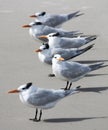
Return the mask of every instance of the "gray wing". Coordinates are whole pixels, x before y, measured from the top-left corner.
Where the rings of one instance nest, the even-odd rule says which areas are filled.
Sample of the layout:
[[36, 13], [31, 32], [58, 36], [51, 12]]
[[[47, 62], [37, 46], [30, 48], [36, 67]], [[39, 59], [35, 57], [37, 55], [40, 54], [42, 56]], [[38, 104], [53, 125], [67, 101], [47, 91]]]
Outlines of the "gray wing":
[[55, 28], [47, 26], [44, 26], [42, 30], [43, 34], [43, 35], [47, 35], [51, 33], [58, 32], [60, 33], [61, 37], [73, 37], [73, 35], [75, 35], [79, 33], [79, 31], [66, 31], [62, 29]]
[[60, 40], [59, 45], [60, 47], [65, 49], [68, 48], [68, 49], [71, 48], [76, 48], [80, 46], [78, 42], [77, 44], [77, 42], [73, 40], [75, 38], [69, 38], [63, 37], [59, 37]]
[[61, 93], [59, 93], [53, 90], [48, 90], [40, 89], [38, 90], [36, 91], [38, 92], [33, 93], [28, 100], [28, 102], [32, 104], [33, 105], [38, 106], [42, 106], [48, 104], [52, 102], [54, 102], [64, 97], [63, 92]]
[[68, 19], [66, 19], [67, 17], [66, 16], [58, 15], [50, 15], [46, 21], [45, 24], [49, 26], [55, 27], [63, 23]]
[[58, 31], [54, 28], [47, 26], [43, 26], [42, 30], [43, 34], [41, 35], [47, 35], [54, 32], [56, 32]]
[[61, 74], [65, 77], [69, 79], [74, 79], [78, 77], [82, 76], [88, 73], [89, 71], [90, 73], [90, 68], [88, 66], [84, 65], [74, 62], [70, 63], [66, 62], [63, 62], [63, 66], [61, 67], [64, 69], [61, 70]]
[[52, 49], [52, 55], [56, 54], [60, 54], [65, 60], [70, 59], [78, 55], [77, 50], [78, 49], [73, 48], [75, 49], [65, 49], [59, 48], [56, 48]]
[[79, 12], [81, 11], [77, 11], [69, 14], [61, 14], [57, 15], [55, 14], [51, 15], [53, 14], [49, 15], [49, 17], [47, 17], [45, 24], [47, 24], [49, 26], [55, 27], [60, 25], [61, 24], [62, 24], [67, 21], [73, 18], [77, 17], [81, 15], [82, 15], [84, 14]]
[[52, 64], [52, 57], [49, 57], [45, 58], [44, 62], [48, 64]]

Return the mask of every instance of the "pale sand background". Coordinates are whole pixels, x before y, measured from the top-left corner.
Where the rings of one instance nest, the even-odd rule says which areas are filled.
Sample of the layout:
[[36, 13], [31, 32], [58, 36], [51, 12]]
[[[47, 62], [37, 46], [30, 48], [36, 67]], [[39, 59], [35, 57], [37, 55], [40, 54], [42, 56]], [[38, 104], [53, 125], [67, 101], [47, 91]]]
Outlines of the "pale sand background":
[[18, 86], [27, 82], [32, 82], [40, 87], [47, 88], [55, 88], [57, 89], [65, 86], [65, 82], [62, 81], [55, 78], [53, 79], [46, 77], [51, 71], [51, 66], [45, 66], [38, 61], [37, 54], [33, 53], [35, 49], [39, 47], [40, 43], [36, 43], [28, 34], [28, 29], [22, 29], [21, 26], [32, 21], [28, 16], [35, 12], [42, 11], [46, 11], [52, 13], [66, 13], [75, 11], [80, 9], [86, 14], [69, 22], [63, 25], [63, 27], [68, 30], [79, 30], [87, 34], [98, 34], [99, 38], [94, 42], [96, 44], [94, 48], [88, 52], [72, 60], [90, 60], [88, 61], [97, 60], [108, 60], [108, 0], [45, 0], [16, 0], [0, 0], [0, 130], [36, 130], [46, 130], [50, 129], [55, 130], [64, 130], [68, 129], [79, 130], [108, 130], [108, 71], [108, 67], [94, 72], [91, 74], [105, 74], [107, 75], [96, 76], [83, 79], [73, 84], [73, 86], [81, 85], [85, 91], [67, 98], [63, 100], [54, 108], [43, 112], [42, 121], [38, 123], [33, 122], [28, 120], [29, 118], [34, 116], [35, 109], [30, 108], [23, 105], [20, 101], [17, 95], [7, 95], [8, 90], [19, 87]]

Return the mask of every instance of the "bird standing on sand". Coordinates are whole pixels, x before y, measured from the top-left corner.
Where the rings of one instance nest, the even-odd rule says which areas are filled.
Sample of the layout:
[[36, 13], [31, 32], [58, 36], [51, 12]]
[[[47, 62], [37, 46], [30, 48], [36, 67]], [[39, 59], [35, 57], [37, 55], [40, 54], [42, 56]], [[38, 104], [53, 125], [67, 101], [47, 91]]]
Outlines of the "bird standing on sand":
[[39, 12], [34, 14], [34, 15], [29, 16], [36, 19], [34, 20], [37, 22], [41, 22], [46, 25], [48, 26], [55, 27], [61, 26], [62, 24], [70, 20], [79, 16], [83, 15], [84, 14], [79, 12], [81, 11], [77, 11], [69, 14], [50, 14], [44, 11], [43, 12]]
[[[59, 89], [60, 90], [48, 89], [39, 88], [37, 87], [32, 85], [32, 83], [29, 83], [22, 85], [16, 89], [14, 90], [9, 91], [8, 93], [19, 93], [19, 97], [22, 103], [24, 103], [24, 104], [37, 109], [36, 110], [35, 118], [29, 120], [38, 121], [42, 120], [41, 119], [42, 113], [42, 109], [47, 109], [51, 108], [55, 106], [57, 102], [64, 98], [68, 96], [76, 93], [80, 91], [78, 91], [79, 86], [75, 88], [69, 90], [65, 90]], [[40, 109], [39, 119], [37, 116], [39, 115], [37, 115], [38, 113], [38, 109]]]
[[52, 59], [55, 54], [59, 54], [66, 60], [68, 60], [75, 57], [80, 55], [91, 49], [94, 45], [95, 44], [90, 45], [86, 47], [80, 48], [72, 48], [68, 49], [58, 48], [50, 48], [48, 44], [47, 43], [42, 45], [41, 45], [39, 49], [35, 50], [35, 52], [38, 52], [38, 57], [41, 62], [44, 63], [51, 65], [52, 63]]
[[65, 48], [63, 49], [72, 48], [77, 48], [82, 46], [96, 39], [98, 37], [95, 35], [81, 36], [74, 36], [71, 38], [66, 37], [62, 37], [60, 33], [58, 32], [54, 33], [53, 33], [46, 35], [39, 36], [39, 38], [43, 38], [46, 39], [44, 38], [48, 39], [48, 43], [51, 49], [52, 48]]
[[72, 36], [82, 34], [77, 31], [66, 31], [62, 29], [56, 28], [51, 27], [43, 24], [44, 23], [38, 22], [32, 22], [29, 24], [21, 26], [24, 28], [29, 28], [29, 33], [34, 39], [38, 39], [45, 42], [49, 41], [45, 38], [39, 38], [39, 36], [44, 35], [48, 35], [50, 33], [59, 32], [61, 36], [68, 37], [74, 37]]
[[98, 69], [101, 68], [108, 66], [108, 65], [104, 65], [103, 66], [104, 62], [101, 62], [90, 65], [78, 63], [79, 62], [74, 62], [64, 61], [64, 58], [61, 57], [61, 55], [57, 54], [55, 55], [54, 56], [52, 60], [52, 71], [54, 75], [60, 79], [65, 80], [63, 81], [67, 81], [67, 83], [65, 89], [66, 90], [71, 88], [72, 82], [75, 82], [79, 80], [84, 77], [84, 76], [90, 72]]

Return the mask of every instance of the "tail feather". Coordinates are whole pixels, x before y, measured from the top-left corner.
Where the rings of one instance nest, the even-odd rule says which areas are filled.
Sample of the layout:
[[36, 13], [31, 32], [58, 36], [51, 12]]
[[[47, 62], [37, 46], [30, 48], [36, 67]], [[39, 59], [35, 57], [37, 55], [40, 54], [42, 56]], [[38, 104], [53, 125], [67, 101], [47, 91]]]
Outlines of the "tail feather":
[[75, 15], [75, 17], [79, 17], [78, 16], [84, 15], [84, 13], [80, 13], [80, 14]]
[[103, 66], [104, 62], [99, 62], [101, 63], [98, 63], [90, 65], [88, 66], [91, 68], [91, 72], [92, 71], [102, 68], [107, 67], [108, 65], [104, 65]]
[[97, 37], [97, 35], [92, 35], [94, 36], [88, 36], [86, 39], [87, 42], [85, 43], [88, 43], [96, 39]]
[[93, 48], [94, 44], [90, 45], [82, 49], [78, 49], [78, 55], [83, 54], [84, 53], [92, 48]]
[[103, 65], [98, 68], [103, 68], [108, 66], [108, 65]]
[[76, 54], [75, 55], [65, 59], [66, 60], [68, 60], [75, 57], [80, 55], [84, 53], [92, 48], [93, 48], [94, 44], [88, 46], [87, 47], [82, 49], [78, 49], [76, 50]]
[[[80, 16], [84, 14], [85, 13], [80, 13], [80, 11], [77, 11], [68, 15], [68, 20], [72, 19], [72, 18]], [[79, 14], [78, 15], [78, 13], [79, 13]]]

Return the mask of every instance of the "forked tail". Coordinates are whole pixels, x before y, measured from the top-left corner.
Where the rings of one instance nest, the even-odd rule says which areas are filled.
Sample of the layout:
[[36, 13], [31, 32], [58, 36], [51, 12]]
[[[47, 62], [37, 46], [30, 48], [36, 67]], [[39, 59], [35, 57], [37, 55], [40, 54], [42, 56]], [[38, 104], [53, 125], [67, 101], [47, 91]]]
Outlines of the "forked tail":
[[90, 65], [88, 66], [91, 68], [91, 72], [92, 71], [102, 68], [107, 67], [108, 65], [104, 65], [103, 66], [104, 62], [99, 62], [101, 63], [98, 63]]

